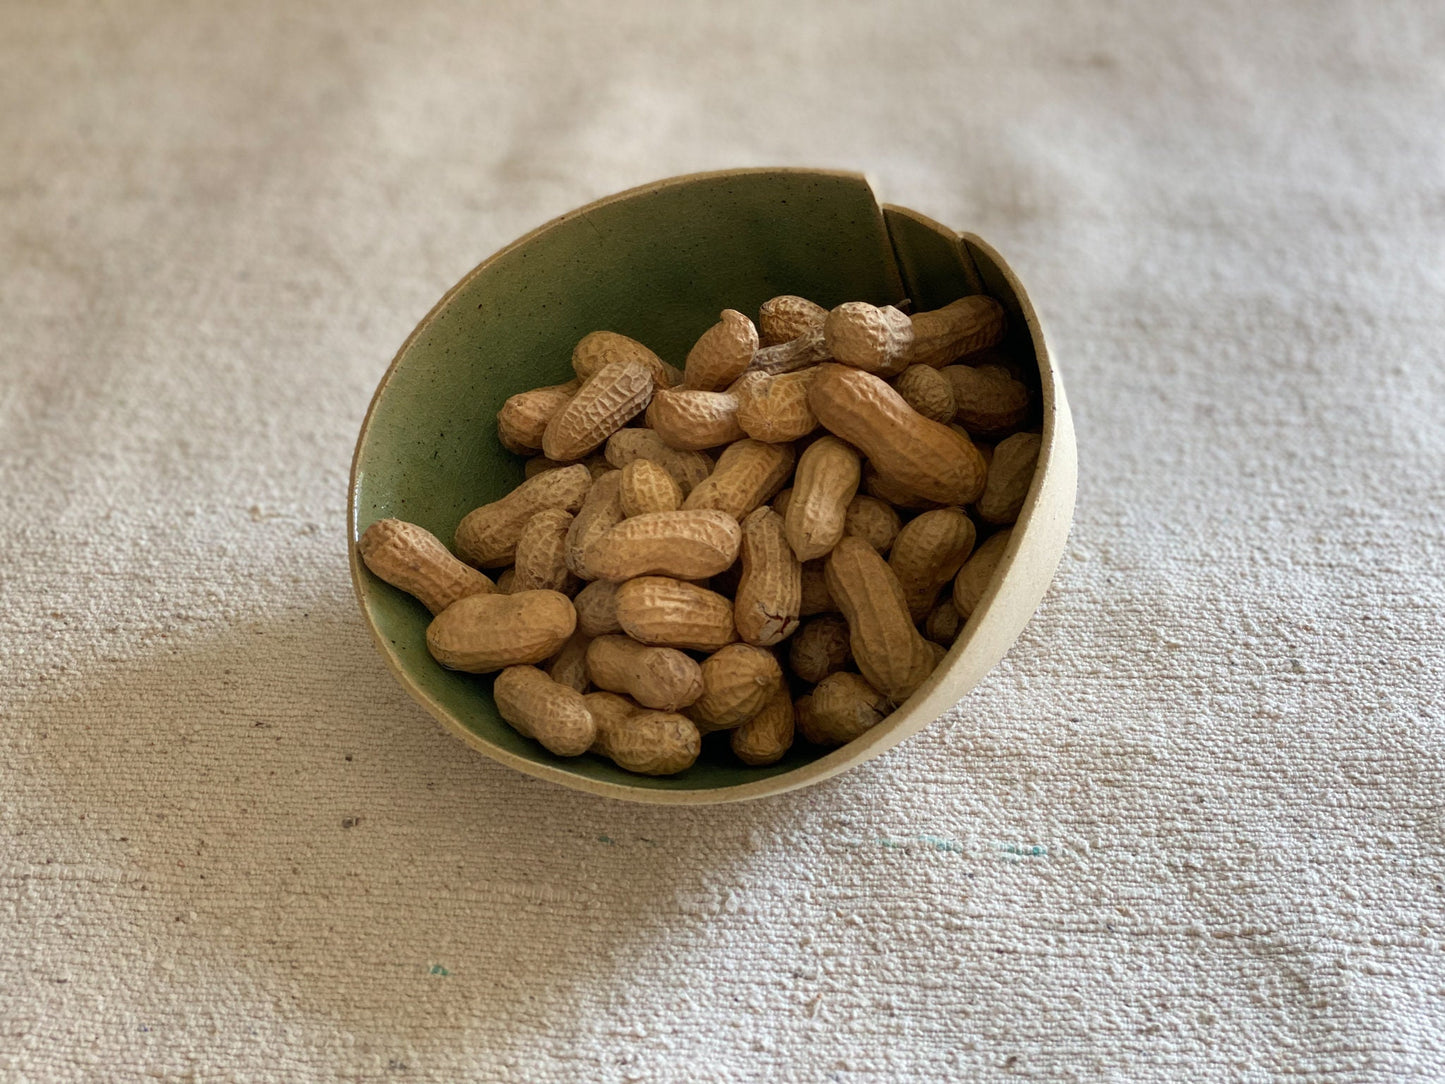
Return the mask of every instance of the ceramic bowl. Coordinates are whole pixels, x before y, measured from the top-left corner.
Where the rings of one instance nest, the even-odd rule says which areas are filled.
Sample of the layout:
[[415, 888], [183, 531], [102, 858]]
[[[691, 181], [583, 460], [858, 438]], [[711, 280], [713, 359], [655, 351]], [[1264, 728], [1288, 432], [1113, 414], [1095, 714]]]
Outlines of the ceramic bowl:
[[[1031, 617], [1055, 570], [1069, 529], [1077, 474], [1074, 434], [1062, 383], [1047, 354], [1042, 327], [1019, 282], [995, 251], [974, 234], [959, 234], [906, 208], [878, 203], [867, 180], [858, 174], [792, 169], [728, 170], [669, 179], [600, 200], [547, 223], [484, 261], [443, 297], [406, 340], [382, 379], [361, 426], [352, 467], [349, 510], [351, 571], [361, 610], [384, 660], [406, 690], [446, 728], [477, 751], [534, 776], [603, 796], [654, 803], [699, 804], [754, 798], [813, 784], [878, 755], [931, 722], [959, 701], [1005, 653]], [[677, 365], [724, 306], [755, 314], [761, 302], [782, 293], [803, 295], [829, 307], [850, 299], [890, 304], [908, 298], [917, 312], [981, 291], [1001, 301], [1011, 320], [1004, 348], [1037, 379], [1043, 442], [1037, 472], [996, 579], [937, 671], [885, 721], [844, 747], [825, 751], [800, 742], [777, 765], [743, 767], [715, 737], [692, 768], [671, 778], [631, 775], [599, 757], [558, 758], [514, 731], [497, 715], [489, 677], [446, 671], [429, 656], [424, 641], [430, 615], [419, 602], [374, 577], [358, 559], [356, 541], [370, 523], [391, 516], [421, 524], [447, 542], [466, 512], [504, 495], [523, 479], [523, 461], [498, 444], [494, 417], [505, 398], [520, 391], [569, 379], [571, 347], [586, 333], [603, 327], [635, 337]]]

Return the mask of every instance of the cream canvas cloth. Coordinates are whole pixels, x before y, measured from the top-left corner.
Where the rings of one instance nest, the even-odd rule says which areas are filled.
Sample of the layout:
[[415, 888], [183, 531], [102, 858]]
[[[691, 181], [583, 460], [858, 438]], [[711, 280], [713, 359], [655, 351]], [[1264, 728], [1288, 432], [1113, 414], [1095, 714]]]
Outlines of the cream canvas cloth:
[[[1434, 1080], [1445, 1076], [1445, 607], [1445, 14], [1437, 3], [1007, 4], [60, 3], [11, 0], [0, 9], [0, 1080], [242, 1081]], [[1015, 265], [1040, 309], [1076, 412], [1081, 466], [1077, 521], [1055, 584], [1019, 643], [976, 692], [915, 739], [831, 783], [752, 805], [680, 811], [594, 800], [498, 767], [444, 734], [390, 679], [363, 629], [348, 583], [344, 514], [349, 453], [368, 398], [397, 346], [437, 297], [483, 257], [551, 216], [630, 185], [694, 170], [768, 163], [865, 169], [883, 197], [984, 236]]]

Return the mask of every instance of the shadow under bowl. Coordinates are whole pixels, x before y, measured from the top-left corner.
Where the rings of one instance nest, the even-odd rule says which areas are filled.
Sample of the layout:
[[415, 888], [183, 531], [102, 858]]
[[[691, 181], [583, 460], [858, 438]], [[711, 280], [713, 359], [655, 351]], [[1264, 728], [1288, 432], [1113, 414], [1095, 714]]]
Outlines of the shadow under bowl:
[[[953, 707], [1009, 649], [1038, 605], [1062, 554], [1072, 514], [1077, 468], [1073, 428], [1062, 385], [1048, 355], [1041, 326], [1019, 282], [995, 251], [975, 235], [957, 233], [906, 208], [878, 203], [866, 179], [859, 174], [795, 169], [747, 169], [671, 178], [597, 201], [546, 224], [485, 260], [444, 296], [404, 343], [373, 396], [356, 445], [349, 488], [350, 564], [359, 603], [382, 656], [405, 689], [450, 731], [481, 753], [534, 776], [607, 797], [657, 803], [702, 804], [762, 797], [818, 782], [883, 752]], [[777, 764], [755, 769], [736, 762], [723, 739], [708, 739], [697, 765], [673, 777], [635, 776], [596, 756], [558, 758], [512, 729], [497, 713], [490, 691], [493, 678], [444, 670], [427, 653], [425, 635], [431, 616], [418, 601], [374, 577], [360, 561], [355, 542], [370, 523], [390, 516], [417, 523], [448, 543], [464, 514], [511, 491], [523, 478], [523, 460], [500, 446], [494, 419], [511, 394], [571, 378], [571, 349], [586, 332], [605, 328], [633, 336], [676, 365], [724, 306], [753, 314], [764, 300], [782, 294], [801, 294], [829, 308], [849, 299], [892, 304], [907, 298], [921, 312], [978, 292], [997, 298], [1010, 316], [1004, 349], [1036, 391], [1043, 444], [1032, 485], [993, 583], [942, 663], [922, 687], [884, 721], [848, 745], [829, 751], [800, 742]]]

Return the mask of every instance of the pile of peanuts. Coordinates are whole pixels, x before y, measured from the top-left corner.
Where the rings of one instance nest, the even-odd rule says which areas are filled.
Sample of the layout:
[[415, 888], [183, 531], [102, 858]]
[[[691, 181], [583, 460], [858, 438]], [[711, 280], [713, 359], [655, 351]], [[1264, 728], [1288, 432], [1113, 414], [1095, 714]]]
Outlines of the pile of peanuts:
[[497, 415], [501, 444], [527, 459], [526, 480], [508, 495], [469, 513], [455, 530], [454, 554], [425, 529], [393, 518], [373, 523], [359, 540], [360, 556], [375, 576], [417, 597], [435, 616], [427, 630], [427, 647], [441, 666], [475, 673], [499, 672], [493, 689], [497, 710], [516, 730], [563, 758], [594, 752], [633, 772], [666, 776], [694, 764], [706, 733], [728, 730], [732, 753], [748, 766], [778, 762], [798, 736], [815, 745], [840, 746], [875, 726], [928, 679], [989, 585], [1031, 483], [1041, 443], [1028, 384], [1001, 350], [1006, 314], [995, 300], [978, 294], [926, 313], [851, 301], [830, 310], [790, 294], [763, 303], [757, 322], [731, 309], [692, 346], [681, 372], [636, 340], [608, 330], [585, 335], [572, 354], [575, 379], [511, 396]]

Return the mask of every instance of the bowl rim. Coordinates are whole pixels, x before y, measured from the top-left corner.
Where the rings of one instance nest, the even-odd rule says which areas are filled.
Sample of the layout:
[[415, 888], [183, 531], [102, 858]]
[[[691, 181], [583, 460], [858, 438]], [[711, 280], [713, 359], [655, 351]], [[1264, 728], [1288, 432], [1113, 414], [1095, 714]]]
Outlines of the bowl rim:
[[597, 796], [656, 805], [709, 805], [742, 801], [785, 793], [824, 781], [882, 753], [921, 730], [959, 702], [1009, 649], [1038, 605], [1060, 560], [1072, 517], [1077, 473], [1077, 453], [1068, 403], [1034, 306], [1014, 272], [992, 247], [975, 234], [955, 231], [909, 208], [878, 202], [880, 215], [897, 211], [984, 253], [993, 263], [1017, 298], [1038, 362], [1043, 412], [1042, 441], [1034, 476], [997, 571], [967, 624], [924, 685], [880, 723], [856, 739], [797, 768], [750, 782], [708, 787], [656, 789], [588, 778], [559, 766], [533, 761], [495, 744], [463, 725], [400, 667], [368, 607], [365, 593], [369, 575], [359, 555], [357, 514], [362, 452], [379, 406], [403, 357], [443, 310], [489, 265], [557, 226], [611, 204], [702, 180], [760, 174], [798, 174], [856, 180], [875, 191], [867, 176], [853, 171], [794, 167], [753, 167], [689, 173], [654, 181], [608, 195], [550, 219], [487, 256], [441, 296], [398, 348], [369, 401], [353, 451], [348, 484], [347, 545], [353, 590], [375, 647], [396, 680], [444, 729], [476, 751], [528, 775]]

